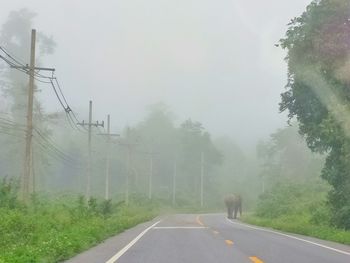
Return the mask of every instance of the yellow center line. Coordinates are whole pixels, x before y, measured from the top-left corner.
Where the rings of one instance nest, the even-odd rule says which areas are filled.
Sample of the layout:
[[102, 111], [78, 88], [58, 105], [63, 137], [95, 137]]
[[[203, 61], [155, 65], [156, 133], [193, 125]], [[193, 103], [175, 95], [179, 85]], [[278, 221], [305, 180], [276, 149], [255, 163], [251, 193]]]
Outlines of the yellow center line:
[[199, 225], [203, 226], [205, 225], [201, 222], [199, 214], [196, 218], [196, 221]]
[[255, 263], [265, 263], [263, 261], [258, 258], [254, 256], [253, 257], [249, 257], [252, 262]]
[[232, 246], [233, 245], [233, 241], [229, 240], [225, 240], [226, 244], [230, 246]]

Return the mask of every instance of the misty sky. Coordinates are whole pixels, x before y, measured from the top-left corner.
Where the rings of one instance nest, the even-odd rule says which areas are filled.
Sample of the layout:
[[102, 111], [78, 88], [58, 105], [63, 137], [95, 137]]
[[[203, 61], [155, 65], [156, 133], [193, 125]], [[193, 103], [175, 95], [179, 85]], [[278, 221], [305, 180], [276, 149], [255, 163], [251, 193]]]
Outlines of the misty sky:
[[[117, 130], [127, 124], [134, 124], [142, 119], [146, 113], [145, 109], [147, 105], [161, 101], [167, 104], [175, 113], [179, 122], [190, 117], [203, 123], [208, 130], [215, 135], [228, 135], [242, 145], [255, 143], [259, 138], [265, 137], [276, 129], [286, 125], [286, 114], [278, 114], [278, 103], [286, 81], [286, 66], [283, 59], [285, 55], [281, 49], [274, 46], [284, 34], [290, 19], [301, 14], [310, 0], [247, 0], [108, 0], [95, 1], [80, 0], [1, 0], [0, 23], [4, 24], [10, 11], [19, 9], [24, 7], [36, 12], [35, 26], [37, 30], [53, 37], [57, 44], [55, 54], [46, 58], [42, 66], [55, 67], [67, 99], [82, 118], [86, 118], [89, 98], [94, 101], [94, 118], [101, 120], [110, 112], [113, 126]], [[41, 96], [48, 111], [55, 111], [60, 107], [48, 85], [41, 86]]]

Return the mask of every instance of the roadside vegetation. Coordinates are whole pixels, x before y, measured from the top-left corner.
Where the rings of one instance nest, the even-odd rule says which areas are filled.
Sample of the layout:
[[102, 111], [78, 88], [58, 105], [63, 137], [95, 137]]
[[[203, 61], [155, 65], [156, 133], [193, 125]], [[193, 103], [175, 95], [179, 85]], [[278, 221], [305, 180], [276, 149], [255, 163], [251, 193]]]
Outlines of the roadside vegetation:
[[[259, 184], [256, 179], [256, 167], [231, 137], [214, 138], [202, 123], [189, 117], [179, 121], [167, 106], [161, 102], [150, 105], [142, 119], [130, 126], [125, 126], [113, 131], [121, 135], [106, 141], [105, 131], [92, 127], [91, 142], [91, 160], [88, 160], [88, 132], [75, 123], [84, 121], [80, 115], [67, 105], [61, 111], [47, 112], [40, 96], [35, 96], [32, 140], [31, 167], [27, 187], [32, 195], [25, 205], [19, 201], [18, 195], [26, 188], [19, 189], [16, 179], [22, 178], [24, 165], [24, 151], [27, 133], [25, 126], [27, 113], [27, 95], [28, 75], [9, 67], [5, 64], [0, 73], [0, 240], [0, 263], [59, 262], [89, 248], [105, 239], [141, 222], [147, 221], [161, 213], [218, 211], [223, 209], [223, 195], [242, 188], [255, 189]], [[5, 46], [0, 52], [15, 64], [17, 60], [27, 61], [30, 44], [29, 33], [34, 26], [35, 13], [26, 8], [11, 12], [0, 30], [0, 47]], [[37, 65], [43, 59], [55, 52], [56, 44], [52, 37], [42, 32], [38, 35]], [[86, 178], [88, 162], [91, 178], [91, 198], [87, 200], [81, 196], [89, 187]], [[247, 202], [252, 206], [257, 191], [244, 191]], [[201, 207], [201, 174], [203, 182], [203, 207]], [[37, 89], [46, 84], [36, 81]], [[130, 200], [128, 206], [121, 201]], [[104, 201], [105, 196], [114, 201]], [[119, 123], [116, 119], [113, 125]]]
[[85, 250], [111, 236], [121, 232], [138, 224], [153, 219], [157, 213], [156, 205], [152, 205], [149, 203], [135, 201], [131, 206], [125, 206], [124, 202], [116, 203], [109, 201], [102, 201], [91, 198], [86, 205], [84, 197], [68, 195], [55, 198], [51, 197], [39, 197], [33, 198], [30, 205], [24, 206], [17, 202], [17, 189], [15, 181], [7, 181], [3, 180], [0, 185], [0, 263], [59, 262]]
[[[98, 129], [93, 128], [89, 166], [91, 178], [91, 199], [79, 195], [87, 188], [86, 172], [87, 156], [87, 133], [71, 119], [70, 106], [59, 112], [46, 112], [39, 96], [35, 98], [34, 117], [33, 148], [31, 155], [31, 177], [27, 186], [32, 194], [31, 200], [24, 204], [19, 201], [19, 184], [16, 180], [23, 172], [23, 152], [27, 131], [22, 124], [26, 122], [26, 91], [29, 76], [6, 66], [0, 72], [0, 199], [0, 263], [59, 262], [89, 248], [105, 239], [142, 222], [150, 220], [161, 213], [219, 211], [224, 210], [223, 197], [229, 193], [241, 193], [244, 210], [251, 210], [255, 207], [254, 213], [243, 216], [245, 222], [309, 236], [350, 244], [350, 134], [349, 109], [350, 97], [349, 58], [350, 20], [349, 16], [350, 2], [346, 0], [314, 0], [301, 16], [292, 20], [285, 38], [280, 41], [280, 46], [287, 51], [288, 81], [280, 105], [280, 111], [288, 111], [290, 125], [271, 134], [270, 139], [257, 144], [257, 154], [240, 146], [231, 136], [214, 137], [200, 121], [189, 118], [179, 120], [167, 105], [161, 102], [150, 105], [143, 119], [117, 131], [120, 137], [107, 140]], [[27, 58], [30, 42], [26, 32], [30, 32], [35, 14], [25, 8], [11, 13], [7, 21], [1, 28], [0, 41], [19, 58]], [[52, 38], [41, 34], [39, 43], [40, 59], [53, 53], [56, 45]], [[14, 63], [18, 63], [5, 51], [1, 53]], [[238, 130], [244, 125], [236, 120]], [[106, 196], [112, 200], [104, 200], [101, 196]], [[128, 206], [123, 200], [131, 200]]]
[[257, 148], [257, 154], [260, 161], [260, 176], [262, 179], [262, 188], [261, 193], [252, 212], [245, 215], [242, 219], [244, 222], [256, 225], [273, 228], [278, 230], [310, 236], [346, 244], [350, 244], [350, 232], [343, 227], [339, 227], [334, 221], [333, 210], [328, 198], [332, 187], [327, 181], [320, 178], [321, 171], [324, 164], [324, 155], [313, 153], [309, 150], [302, 136], [298, 134], [297, 126], [295, 123], [290, 126], [278, 130], [270, 136], [269, 140], [260, 142]]
[[276, 184], [272, 189], [261, 195], [254, 213], [246, 215], [242, 219], [244, 222], [265, 227], [268, 227], [292, 233], [300, 234], [350, 245], [350, 231], [339, 228], [332, 224], [332, 220], [331, 210], [327, 204], [327, 193], [329, 186], [323, 182], [319, 181], [312, 184], [304, 184], [288, 182]]
[[[281, 47], [287, 51], [286, 60], [288, 64], [288, 80], [285, 92], [281, 94], [280, 111], [288, 111], [289, 122], [297, 121], [294, 126], [279, 131], [271, 135], [270, 141], [261, 143], [258, 148], [258, 152], [262, 165], [262, 176], [268, 187], [260, 197], [254, 214], [244, 218], [245, 222], [344, 243], [350, 245], [350, 180], [349, 171], [350, 163], [349, 159], [350, 149], [349, 116], [349, 43], [350, 31], [349, 14], [350, 2], [346, 0], [331, 1], [325, 0], [316, 0], [311, 2], [304, 13], [290, 22], [285, 38], [280, 41]], [[298, 140], [293, 134], [297, 134], [295, 126], [301, 136]], [[306, 145], [310, 151], [305, 150]]]

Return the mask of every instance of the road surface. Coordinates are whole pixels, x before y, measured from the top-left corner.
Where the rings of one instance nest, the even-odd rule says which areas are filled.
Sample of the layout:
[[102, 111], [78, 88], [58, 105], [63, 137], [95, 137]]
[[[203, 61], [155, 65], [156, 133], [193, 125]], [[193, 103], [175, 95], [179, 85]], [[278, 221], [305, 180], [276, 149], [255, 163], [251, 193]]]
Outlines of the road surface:
[[103, 243], [67, 261], [66, 263], [173, 263], [197, 263], [221, 263], [227, 262], [250, 263], [350, 263], [350, 246], [344, 245], [303, 236], [288, 234], [245, 224], [235, 220], [229, 220], [222, 214], [212, 214], [198, 215], [178, 214], [156, 219], [151, 222], [145, 223], [107, 240]]

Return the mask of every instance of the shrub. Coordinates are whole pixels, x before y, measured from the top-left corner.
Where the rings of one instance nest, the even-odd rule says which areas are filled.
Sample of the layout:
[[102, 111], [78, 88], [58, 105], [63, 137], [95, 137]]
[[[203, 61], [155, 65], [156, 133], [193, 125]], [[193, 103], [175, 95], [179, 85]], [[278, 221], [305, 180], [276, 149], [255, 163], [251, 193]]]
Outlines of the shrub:
[[5, 176], [0, 183], [0, 207], [7, 207], [12, 209], [19, 205], [17, 201], [18, 197], [19, 184], [18, 180], [14, 179], [7, 179]]

